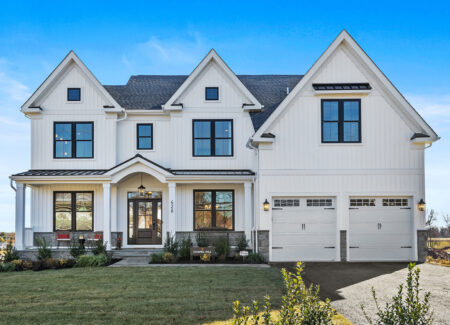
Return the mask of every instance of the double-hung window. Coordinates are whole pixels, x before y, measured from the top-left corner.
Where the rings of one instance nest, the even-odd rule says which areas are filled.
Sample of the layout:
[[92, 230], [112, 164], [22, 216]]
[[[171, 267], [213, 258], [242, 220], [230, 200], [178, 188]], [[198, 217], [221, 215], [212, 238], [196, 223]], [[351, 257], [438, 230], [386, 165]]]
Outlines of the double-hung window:
[[137, 124], [137, 149], [140, 150], [149, 150], [153, 149], [153, 125], [151, 124]]
[[54, 158], [93, 158], [93, 122], [54, 122]]
[[194, 230], [234, 230], [234, 190], [194, 190]]
[[322, 143], [361, 143], [361, 107], [360, 109], [361, 101], [358, 99], [322, 99]]
[[54, 231], [93, 231], [93, 192], [54, 192]]
[[233, 125], [232, 120], [193, 120], [193, 156], [233, 156]]

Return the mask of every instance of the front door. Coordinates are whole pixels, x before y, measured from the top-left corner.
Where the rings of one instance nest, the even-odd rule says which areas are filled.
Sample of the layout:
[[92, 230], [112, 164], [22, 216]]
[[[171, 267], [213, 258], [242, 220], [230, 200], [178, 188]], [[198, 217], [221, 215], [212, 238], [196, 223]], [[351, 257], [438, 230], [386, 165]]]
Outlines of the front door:
[[128, 244], [143, 245], [155, 245], [162, 244], [162, 203], [161, 199], [130, 199], [128, 202]]

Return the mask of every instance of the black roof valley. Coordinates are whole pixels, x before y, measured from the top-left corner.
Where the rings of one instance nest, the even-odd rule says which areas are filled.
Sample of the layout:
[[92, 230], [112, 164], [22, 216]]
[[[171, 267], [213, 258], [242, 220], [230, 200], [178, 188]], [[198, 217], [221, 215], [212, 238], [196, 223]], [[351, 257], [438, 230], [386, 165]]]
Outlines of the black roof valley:
[[[131, 76], [126, 85], [105, 85], [104, 87], [119, 104], [126, 109], [139, 110], [160, 110], [162, 105], [164, 105], [188, 77], [187, 75], [137, 75]], [[236, 75], [240, 80], [255, 97], [264, 107], [262, 111], [250, 113], [255, 132], [260, 127], [287, 95], [289, 91], [293, 89], [301, 79], [303, 75]]]

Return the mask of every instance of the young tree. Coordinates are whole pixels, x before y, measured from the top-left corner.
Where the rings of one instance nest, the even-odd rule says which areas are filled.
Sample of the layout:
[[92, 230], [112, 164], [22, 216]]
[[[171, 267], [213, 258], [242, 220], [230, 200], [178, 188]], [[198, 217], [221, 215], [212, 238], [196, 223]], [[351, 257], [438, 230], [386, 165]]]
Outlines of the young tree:
[[433, 246], [432, 245], [432, 231], [434, 227], [434, 223], [436, 222], [438, 214], [433, 210], [435, 209], [432, 209], [428, 211], [426, 218], [426, 226], [428, 229], [428, 237], [429, 247]]

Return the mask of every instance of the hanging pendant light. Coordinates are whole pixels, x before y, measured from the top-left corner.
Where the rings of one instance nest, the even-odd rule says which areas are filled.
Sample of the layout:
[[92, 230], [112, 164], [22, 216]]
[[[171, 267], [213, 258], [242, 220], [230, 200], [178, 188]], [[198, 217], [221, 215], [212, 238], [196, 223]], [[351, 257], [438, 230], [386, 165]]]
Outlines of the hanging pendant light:
[[143, 197], [145, 194], [145, 189], [146, 189], [142, 184], [142, 172], [141, 175], [141, 184], [138, 188], [138, 190], [139, 196]]

